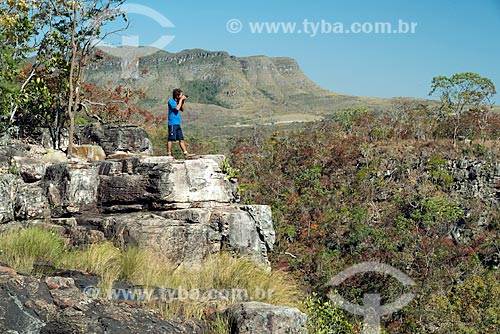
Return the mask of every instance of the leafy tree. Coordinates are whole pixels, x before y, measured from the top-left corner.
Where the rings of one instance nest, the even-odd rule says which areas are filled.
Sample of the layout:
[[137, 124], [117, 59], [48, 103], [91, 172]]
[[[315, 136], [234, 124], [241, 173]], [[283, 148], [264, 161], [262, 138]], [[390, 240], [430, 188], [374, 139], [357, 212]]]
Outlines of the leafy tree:
[[114, 20], [117, 15], [123, 15], [117, 8], [126, 0], [109, 0], [105, 1], [93, 0], [82, 0], [63, 3], [61, 10], [66, 21], [64, 25], [58, 22], [59, 27], [58, 31], [67, 43], [66, 45], [69, 51], [69, 56], [67, 60], [69, 64], [68, 81], [69, 96], [67, 106], [67, 114], [69, 118], [68, 156], [72, 154], [72, 150], [74, 130], [74, 121], [75, 115], [81, 100], [82, 86], [84, 75], [84, 71], [89, 63], [95, 43], [98, 39], [104, 38], [107, 34], [102, 32], [101, 28], [106, 22]]
[[14, 97], [18, 94], [19, 88], [15, 80], [15, 74], [17, 70], [17, 65], [13, 56], [13, 49], [7, 45], [5, 36], [0, 35], [0, 107], [1, 111], [0, 115], [2, 118], [2, 124], [7, 124], [6, 118], [8, 120], [9, 111], [13, 102]]
[[453, 74], [451, 77], [441, 76], [434, 77], [432, 81], [430, 95], [438, 94], [440, 97], [442, 112], [453, 120], [453, 142], [456, 142], [458, 130], [461, 125], [461, 116], [467, 111], [466, 107], [470, 106], [471, 110], [483, 113], [487, 111], [492, 104], [491, 99], [496, 93], [495, 87], [492, 81], [487, 78], [471, 72]]
[[[0, 0], [0, 106], [1, 124], [4, 131], [12, 122], [18, 106], [20, 94], [25, 88], [29, 79], [19, 83], [18, 77], [21, 66], [21, 62], [33, 48], [29, 44], [31, 37], [36, 33], [36, 25], [28, 18], [28, 6], [25, 1]], [[33, 73], [28, 77], [32, 77]]]

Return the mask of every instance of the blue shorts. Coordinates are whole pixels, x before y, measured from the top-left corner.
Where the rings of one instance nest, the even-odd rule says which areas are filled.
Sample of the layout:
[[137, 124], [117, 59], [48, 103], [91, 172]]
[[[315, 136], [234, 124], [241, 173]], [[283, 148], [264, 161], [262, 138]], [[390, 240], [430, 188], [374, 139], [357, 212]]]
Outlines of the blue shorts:
[[168, 137], [168, 141], [174, 141], [172, 142], [179, 141], [184, 140], [184, 139], [181, 127], [180, 125], [168, 125], [168, 130], [169, 132]]

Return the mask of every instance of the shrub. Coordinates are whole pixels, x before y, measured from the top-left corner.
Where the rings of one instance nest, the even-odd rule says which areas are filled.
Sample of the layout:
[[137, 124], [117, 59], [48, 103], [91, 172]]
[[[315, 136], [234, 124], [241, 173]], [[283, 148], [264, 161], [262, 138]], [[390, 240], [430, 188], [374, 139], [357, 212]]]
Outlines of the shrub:
[[305, 303], [306, 312], [308, 316], [307, 322], [307, 326], [310, 333], [321, 334], [341, 334], [356, 333], [359, 326], [349, 323], [344, 312], [340, 307], [329, 300], [327, 300], [316, 293], [314, 293], [308, 297]]

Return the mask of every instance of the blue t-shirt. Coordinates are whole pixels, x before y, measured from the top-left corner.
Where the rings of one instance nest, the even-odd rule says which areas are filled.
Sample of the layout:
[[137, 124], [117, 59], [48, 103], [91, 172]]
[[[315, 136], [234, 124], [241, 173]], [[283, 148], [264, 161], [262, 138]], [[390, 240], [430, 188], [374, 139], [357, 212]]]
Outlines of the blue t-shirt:
[[168, 125], [180, 125], [181, 123], [181, 111], [179, 110], [175, 110], [178, 104], [177, 103], [172, 97], [168, 102]]

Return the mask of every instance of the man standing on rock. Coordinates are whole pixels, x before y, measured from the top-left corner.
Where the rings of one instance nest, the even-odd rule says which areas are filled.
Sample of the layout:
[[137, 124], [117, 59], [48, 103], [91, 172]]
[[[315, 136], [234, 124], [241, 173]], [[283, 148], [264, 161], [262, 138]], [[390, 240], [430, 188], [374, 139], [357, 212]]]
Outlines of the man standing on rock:
[[167, 146], [168, 156], [172, 156], [172, 142], [179, 141], [179, 144], [183, 152], [185, 159], [194, 155], [187, 152], [181, 127], [181, 114], [184, 110], [184, 103], [187, 98], [187, 96], [183, 94], [182, 90], [178, 88], [174, 89], [172, 94], [173, 96], [168, 102], [168, 129], [169, 133]]

